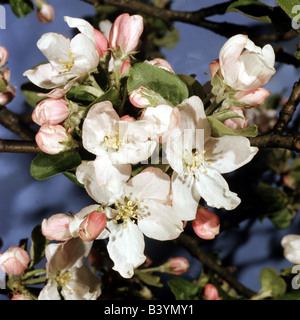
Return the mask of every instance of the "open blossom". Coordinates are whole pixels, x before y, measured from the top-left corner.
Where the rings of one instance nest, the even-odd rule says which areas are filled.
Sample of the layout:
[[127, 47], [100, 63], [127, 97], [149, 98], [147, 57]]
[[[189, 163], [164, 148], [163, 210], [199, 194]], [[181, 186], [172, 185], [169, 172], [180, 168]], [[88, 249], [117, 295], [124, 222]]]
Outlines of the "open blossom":
[[220, 222], [219, 218], [216, 214], [209, 210], [205, 208], [199, 208], [196, 213], [196, 217], [192, 222], [192, 226], [194, 231], [200, 238], [208, 240], [214, 239], [217, 234], [219, 234], [220, 228]]
[[[100, 204], [103, 199], [105, 203], [105, 212], [108, 218], [107, 228], [110, 232], [105, 230], [100, 234], [99, 238], [109, 238], [107, 247], [110, 257], [114, 263], [113, 269], [119, 272], [123, 277], [128, 278], [132, 277], [134, 269], [139, 266], [145, 261], [144, 248], [145, 248], [144, 235], [150, 238], [163, 241], [177, 238], [183, 230], [181, 218], [177, 216], [172, 208], [169, 204], [170, 186], [170, 177], [158, 168], [149, 167], [123, 184], [123, 192], [118, 198], [111, 202], [111, 199], [105, 200], [105, 189], [100, 193], [97, 187], [97, 183], [93, 174], [87, 170], [85, 174], [85, 186], [92, 198]], [[85, 172], [80, 172], [83, 177]]]
[[10, 274], [18, 275], [24, 272], [30, 260], [28, 253], [23, 249], [14, 245], [7, 250], [3, 253], [0, 254], [0, 269], [4, 272]]
[[39, 48], [49, 61], [49, 63], [39, 65], [39, 66], [34, 69], [30, 69], [25, 72], [23, 76], [27, 76], [32, 83], [42, 88], [48, 89], [59, 88], [62, 90], [66, 85], [68, 90], [74, 82], [81, 76], [86, 74], [96, 69], [99, 62], [99, 56], [95, 44], [94, 29], [88, 22], [82, 19], [67, 17], [64, 18], [70, 27], [77, 27], [81, 32], [71, 39], [71, 40], [63, 35], [51, 32], [50, 33], [46, 33], [38, 40], [37, 45]]
[[72, 138], [63, 126], [57, 125], [52, 126], [47, 124], [43, 124], [40, 128], [38, 132], [35, 137], [36, 142], [38, 146], [43, 152], [54, 155], [59, 153], [63, 151], [69, 150], [73, 144]]
[[70, 112], [67, 103], [64, 99], [59, 99], [47, 98], [49, 99], [42, 100], [35, 108], [32, 114], [32, 120], [39, 125], [47, 124], [51, 125], [55, 125], [59, 124], [65, 120], [68, 116]]
[[284, 236], [281, 241], [281, 244], [284, 249], [284, 257], [292, 263], [298, 265], [300, 264], [300, 235], [293, 234], [289, 234], [289, 235]]
[[46, 265], [47, 277], [48, 281], [44, 288], [41, 291], [38, 297], [39, 300], [61, 300], [60, 294], [63, 296], [65, 300], [95, 300], [101, 295], [100, 281], [90, 270], [84, 263], [91, 249], [92, 243], [90, 242], [83, 242], [78, 236], [62, 243], [52, 243], [46, 247], [46, 257], [47, 261]]
[[116, 51], [121, 50], [122, 55], [130, 54], [131, 52], [135, 50], [138, 44], [141, 35], [143, 31], [143, 20], [142, 16], [138, 15], [134, 15], [130, 16], [127, 12], [123, 14], [119, 15], [112, 25], [109, 36], [109, 44], [112, 49]]
[[211, 137], [211, 129], [205, 114], [203, 104], [200, 98], [196, 96], [192, 96], [181, 103], [177, 108], [179, 110], [181, 127], [173, 130], [168, 139], [166, 147], [167, 159], [174, 171], [172, 175], [172, 183], [173, 207], [184, 215], [183, 220], [194, 220], [196, 213], [199, 201], [201, 197], [207, 202], [208, 206], [230, 210], [234, 209], [239, 205], [240, 201], [236, 193], [230, 191], [227, 183], [222, 174], [234, 171], [249, 162], [254, 157], [258, 150], [257, 148], [251, 147], [248, 139], [240, 136], [225, 136], [218, 138]]
[[220, 51], [219, 59], [212, 62], [210, 66], [212, 77], [213, 92], [219, 101], [225, 98], [227, 105], [231, 102], [238, 101], [240, 105], [244, 105], [248, 107], [263, 104], [266, 99], [270, 96], [270, 92], [266, 89], [262, 88], [276, 72], [274, 68], [275, 58], [275, 54], [271, 45], [267, 45], [262, 48], [257, 46], [245, 35], [238, 34], [230, 38], [223, 46]]

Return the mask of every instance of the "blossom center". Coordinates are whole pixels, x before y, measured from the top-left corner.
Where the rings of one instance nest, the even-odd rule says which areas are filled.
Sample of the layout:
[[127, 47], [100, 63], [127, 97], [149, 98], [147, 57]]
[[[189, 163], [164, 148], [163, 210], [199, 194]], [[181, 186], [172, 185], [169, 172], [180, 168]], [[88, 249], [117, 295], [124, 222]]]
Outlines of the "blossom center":
[[126, 228], [128, 222], [135, 223], [136, 221], [141, 219], [140, 214], [139, 206], [140, 202], [138, 201], [135, 202], [130, 200], [125, 196], [122, 196], [122, 200], [120, 202], [116, 202], [114, 205], [115, 208], [111, 210], [113, 213], [117, 213], [113, 221], [115, 223], [122, 223], [124, 224], [124, 228]]
[[63, 271], [65, 272], [61, 272], [57, 275], [56, 280], [60, 287], [64, 289], [62, 290], [66, 290], [71, 294], [72, 292], [77, 290], [77, 288], [72, 288], [68, 287], [69, 282], [74, 279], [73, 277], [73, 273], [70, 271]]
[[72, 67], [74, 66], [75, 60], [73, 56], [70, 48], [69, 47], [68, 52], [69, 52], [68, 57], [71, 60], [67, 61], [63, 61], [62, 59], [59, 60], [62, 65], [62, 68], [65, 69], [63, 72], [60, 72], [60, 74], [63, 73], [67, 73], [67, 72], [71, 71]]
[[185, 151], [183, 157], [183, 161], [186, 168], [187, 173], [192, 176], [199, 172], [202, 173], [207, 173], [207, 165], [211, 165], [211, 162], [207, 160], [210, 160], [204, 156], [206, 152], [204, 149], [201, 153], [197, 150], [196, 150], [191, 152], [189, 151]]
[[115, 131], [109, 134], [104, 137], [104, 141], [107, 151], [118, 151], [120, 146], [124, 145], [126, 141], [125, 137], [121, 139], [120, 140], [119, 132], [120, 131], [116, 130]]

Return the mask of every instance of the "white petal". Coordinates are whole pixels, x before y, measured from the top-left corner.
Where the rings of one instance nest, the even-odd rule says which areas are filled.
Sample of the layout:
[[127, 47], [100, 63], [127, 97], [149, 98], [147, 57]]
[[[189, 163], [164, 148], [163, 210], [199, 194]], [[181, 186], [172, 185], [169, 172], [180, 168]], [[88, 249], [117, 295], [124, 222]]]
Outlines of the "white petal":
[[111, 223], [107, 226], [111, 231], [107, 248], [110, 257], [113, 261], [114, 265], [113, 269], [119, 272], [122, 277], [127, 278], [131, 278], [134, 273], [134, 269], [141, 265], [145, 260], [146, 258], [144, 254], [145, 245], [143, 233], [140, 230], [136, 224], [128, 223], [125, 229], [123, 224], [117, 224]]
[[258, 148], [250, 146], [249, 139], [239, 136], [224, 136], [219, 138], [211, 138], [206, 142], [205, 147], [206, 153], [205, 155], [211, 163], [211, 167], [218, 171], [220, 173], [226, 173], [231, 172], [241, 167], [251, 161], [258, 151]]
[[147, 215], [137, 222], [139, 227], [146, 236], [150, 238], [163, 241], [168, 240], [176, 239], [180, 234], [183, 230], [183, 224], [180, 218], [176, 214], [176, 213], [172, 207], [158, 202], [153, 200], [145, 200], [140, 205], [142, 216], [143, 214]]
[[105, 205], [109, 205], [120, 199], [123, 193], [123, 186], [124, 182], [128, 179], [131, 173], [131, 165], [113, 165], [108, 158], [102, 157], [95, 160], [86, 163], [82, 163], [77, 169], [76, 174], [78, 181], [84, 184], [86, 190], [91, 197], [97, 202]]
[[166, 147], [166, 157], [168, 162], [174, 171], [180, 174], [184, 171], [183, 160], [183, 146], [186, 147], [188, 146], [184, 145], [183, 144], [183, 135], [182, 131], [179, 128], [173, 129], [167, 140]]
[[140, 173], [135, 176], [129, 180], [125, 188], [125, 194], [134, 198], [140, 201], [143, 200], [157, 200], [163, 202], [168, 201], [168, 197], [170, 193], [170, 177], [165, 173], [161, 169], [153, 167], [148, 167]]
[[195, 186], [195, 177], [190, 175], [179, 175], [174, 172], [172, 176], [172, 206], [181, 220], [186, 221], [194, 220], [195, 218], [200, 199], [201, 198], [197, 188]]
[[197, 176], [196, 185], [198, 191], [202, 198], [206, 201], [208, 206], [214, 207], [218, 209], [220, 208], [224, 208], [227, 210], [232, 210], [236, 208], [240, 204], [240, 200], [236, 193], [231, 192], [225, 179], [218, 172], [211, 168], [206, 173], [202, 173]]
[[87, 21], [83, 19], [70, 17], [69, 16], [65, 16], [64, 19], [67, 23], [69, 27], [74, 28], [76, 28], [82, 33], [86, 36], [92, 41], [95, 42], [94, 31], [94, 29], [92, 25]]
[[48, 282], [40, 292], [38, 298], [38, 300], [61, 300], [61, 298], [58, 291], [57, 285], [55, 281], [51, 279], [49, 279]]
[[96, 104], [90, 109], [85, 120], [83, 124], [82, 135], [83, 145], [85, 149], [94, 154], [98, 155], [102, 155], [105, 151], [101, 143], [103, 142], [105, 136], [106, 136], [114, 131], [116, 122], [119, 121], [119, 117], [112, 105], [110, 101], [105, 101]]

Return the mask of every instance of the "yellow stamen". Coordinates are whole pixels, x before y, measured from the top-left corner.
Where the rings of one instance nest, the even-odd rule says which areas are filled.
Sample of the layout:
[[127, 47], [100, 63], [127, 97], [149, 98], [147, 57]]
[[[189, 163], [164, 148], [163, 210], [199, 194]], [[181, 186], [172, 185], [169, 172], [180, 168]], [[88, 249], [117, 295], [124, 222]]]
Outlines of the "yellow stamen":
[[125, 137], [121, 139], [120, 140], [119, 132], [120, 131], [116, 130], [115, 131], [111, 133], [104, 137], [104, 141], [107, 151], [118, 151], [120, 146], [124, 145], [126, 143], [126, 139]]
[[186, 169], [189, 175], [193, 176], [197, 172], [203, 173], [207, 173], [206, 164], [211, 165], [211, 163], [208, 158], [205, 158], [204, 155], [206, 152], [206, 150], [203, 150], [201, 154], [197, 151], [191, 152], [185, 152], [183, 158], [184, 163], [186, 167]]
[[116, 202], [115, 205], [115, 209], [112, 209], [112, 212], [116, 212], [116, 216], [113, 221], [115, 223], [123, 223], [124, 228], [127, 228], [127, 222], [135, 223], [136, 220], [140, 220], [141, 219], [140, 214], [141, 213], [138, 207], [138, 205], [141, 203], [138, 201], [133, 202], [132, 200], [128, 200], [125, 196], [122, 197], [123, 203]]
[[75, 63], [75, 60], [73, 56], [70, 47], [68, 50], [69, 53], [68, 58], [71, 60], [69, 61], [64, 61], [61, 59], [59, 60], [62, 65], [62, 68], [66, 70], [62, 72], [60, 72], [60, 74], [62, 73], [66, 73], [70, 71], [71, 71], [71, 70]]

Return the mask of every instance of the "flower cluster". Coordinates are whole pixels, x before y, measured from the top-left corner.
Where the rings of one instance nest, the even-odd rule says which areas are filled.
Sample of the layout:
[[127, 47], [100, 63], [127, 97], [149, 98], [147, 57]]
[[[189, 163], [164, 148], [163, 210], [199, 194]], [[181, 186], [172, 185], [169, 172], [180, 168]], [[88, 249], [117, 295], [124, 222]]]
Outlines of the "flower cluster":
[[[242, 201], [235, 192], [231, 191], [222, 174], [232, 172], [251, 161], [259, 149], [251, 146], [247, 137], [234, 133], [234, 129], [248, 127], [238, 108], [254, 106], [262, 103], [270, 93], [261, 88], [274, 73], [274, 56], [271, 47], [257, 48], [246, 36], [238, 35], [228, 40], [220, 52], [220, 59], [210, 65], [212, 76], [212, 96], [204, 97], [189, 93], [188, 84], [178, 76], [168, 62], [161, 58], [132, 64], [143, 30], [143, 18], [138, 15], [131, 16], [127, 13], [119, 16], [103, 33], [82, 19], [65, 17], [67, 24], [80, 32], [71, 40], [57, 33], [45, 33], [36, 44], [50, 62], [24, 72], [30, 81], [39, 87], [51, 91], [38, 95], [41, 99], [33, 111], [32, 120], [41, 127], [36, 136], [36, 143], [45, 154], [60, 156], [72, 150], [81, 156], [80, 163], [70, 169], [76, 182], [82, 185], [94, 202], [75, 214], [57, 213], [42, 222], [42, 233], [46, 238], [55, 242], [46, 246], [47, 270], [47, 282], [38, 299], [96, 299], [101, 293], [100, 282], [83, 263], [96, 239], [106, 239], [108, 254], [113, 263], [113, 269], [125, 278], [133, 277], [135, 270], [145, 262], [145, 237], [161, 241], [176, 239], [182, 233], [187, 222], [191, 221], [196, 234], [203, 239], [213, 239], [219, 232], [221, 222], [212, 209], [234, 210]], [[216, 134], [211, 121], [213, 117], [232, 129], [231, 134]], [[206, 202], [212, 211], [200, 206], [200, 201]], [[174, 270], [179, 267], [168, 264], [165, 268]], [[188, 263], [184, 260], [184, 270], [188, 269]]]

